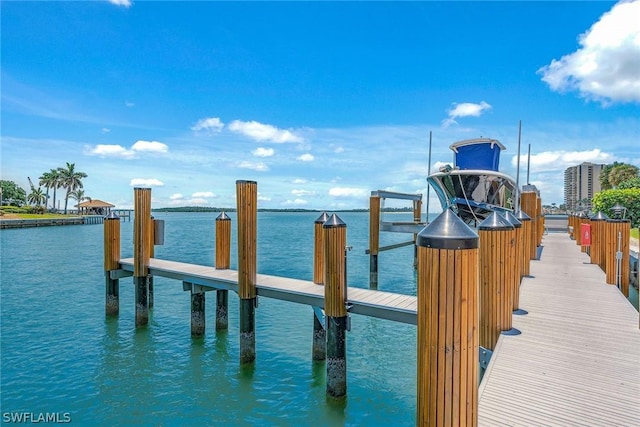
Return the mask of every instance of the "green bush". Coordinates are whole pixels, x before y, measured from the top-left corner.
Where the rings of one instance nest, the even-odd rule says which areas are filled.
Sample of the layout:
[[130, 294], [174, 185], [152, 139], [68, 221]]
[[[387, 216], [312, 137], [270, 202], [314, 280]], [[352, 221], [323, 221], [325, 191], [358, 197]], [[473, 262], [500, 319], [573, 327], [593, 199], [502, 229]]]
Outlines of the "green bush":
[[617, 204], [621, 205], [627, 208], [626, 214], [626, 218], [632, 221], [631, 227], [640, 227], [640, 188], [629, 188], [625, 189], [604, 190], [596, 194], [593, 199], [593, 208], [594, 212], [603, 212], [608, 216], [613, 218], [615, 215], [611, 208]]

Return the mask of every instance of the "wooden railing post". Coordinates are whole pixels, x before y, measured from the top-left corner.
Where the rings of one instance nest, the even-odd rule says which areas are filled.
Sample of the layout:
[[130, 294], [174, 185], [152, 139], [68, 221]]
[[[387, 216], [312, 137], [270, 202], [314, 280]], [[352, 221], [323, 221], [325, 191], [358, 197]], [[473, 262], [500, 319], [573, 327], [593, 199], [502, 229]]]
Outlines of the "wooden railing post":
[[[231, 219], [224, 211], [216, 218], [215, 227], [215, 267], [220, 270], [230, 268], [231, 227]], [[216, 330], [224, 330], [228, 329], [228, 290], [216, 290]]]
[[521, 210], [525, 212], [531, 219], [531, 225], [529, 243], [529, 259], [532, 260], [537, 259], [538, 231], [537, 197], [536, 191], [526, 191], [521, 193]]
[[106, 291], [105, 312], [107, 316], [117, 316], [119, 313], [119, 279], [111, 279], [110, 272], [119, 269], [120, 254], [121, 250], [120, 246], [120, 218], [113, 212], [104, 219], [104, 266], [106, 282]]
[[417, 424], [421, 426], [476, 426], [478, 422], [478, 371], [479, 367], [478, 326], [478, 235], [449, 210], [446, 210], [418, 234], [416, 243], [418, 247], [417, 350], [418, 356], [417, 389]]
[[[329, 215], [324, 211], [314, 222], [314, 262], [313, 283], [324, 286], [325, 262], [325, 256], [323, 224], [329, 219]], [[326, 360], [326, 331], [325, 326], [319, 318], [321, 313], [319, 308], [314, 308], [313, 321], [312, 356], [312, 360]]]
[[135, 326], [143, 326], [148, 324], [149, 313], [148, 298], [148, 269], [150, 254], [149, 226], [151, 207], [151, 188], [134, 188], [134, 208], [135, 212], [134, 225], [134, 275], [135, 298], [136, 302], [135, 309]]
[[327, 328], [327, 334], [326, 357], [327, 361], [326, 390], [327, 396], [334, 398], [342, 398], [346, 396], [347, 390], [346, 330], [347, 326], [347, 318], [346, 300], [347, 296], [346, 279], [346, 262], [345, 258], [346, 238], [346, 224], [334, 213], [323, 225], [325, 262], [324, 290], [325, 298], [325, 309]]
[[255, 310], [257, 303], [256, 278], [257, 274], [256, 268], [257, 258], [256, 250], [257, 242], [257, 182], [252, 181], [236, 180], [238, 251], [238, 292], [240, 300], [240, 364], [246, 364], [255, 362]]
[[370, 289], [377, 289], [378, 285], [378, 263], [379, 245], [380, 223], [381, 197], [377, 196], [370, 196], [370, 219], [369, 242], [370, 268]]

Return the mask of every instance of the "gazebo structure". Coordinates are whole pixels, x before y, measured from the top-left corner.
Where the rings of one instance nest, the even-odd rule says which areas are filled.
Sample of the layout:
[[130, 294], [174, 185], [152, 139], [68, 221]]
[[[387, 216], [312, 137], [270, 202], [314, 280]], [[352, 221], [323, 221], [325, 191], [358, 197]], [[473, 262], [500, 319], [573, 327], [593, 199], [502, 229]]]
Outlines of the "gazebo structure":
[[101, 215], [105, 216], [109, 214], [111, 210], [115, 205], [102, 201], [98, 199], [93, 199], [88, 201], [82, 202], [77, 205], [78, 209], [78, 213], [81, 215]]

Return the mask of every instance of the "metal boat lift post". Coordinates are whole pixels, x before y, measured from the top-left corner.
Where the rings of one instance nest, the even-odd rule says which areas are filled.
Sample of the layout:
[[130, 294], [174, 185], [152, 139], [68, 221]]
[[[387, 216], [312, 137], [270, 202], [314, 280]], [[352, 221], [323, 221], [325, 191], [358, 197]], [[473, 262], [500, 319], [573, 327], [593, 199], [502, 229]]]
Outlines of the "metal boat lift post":
[[[416, 264], [416, 253], [415, 242], [416, 236], [427, 223], [422, 221], [421, 215], [422, 205], [422, 194], [403, 193], [381, 190], [371, 191], [370, 204], [370, 223], [369, 248], [365, 253], [370, 255], [370, 289], [377, 289], [378, 283], [378, 256], [379, 252], [398, 248], [410, 245], [414, 245], [414, 268]], [[385, 199], [390, 199], [411, 200], [413, 203], [413, 222], [381, 221], [381, 202]], [[413, 239], [409, 241], [380, 247], [379, 240], [380, 231], [407, 233], [413, 233]]]

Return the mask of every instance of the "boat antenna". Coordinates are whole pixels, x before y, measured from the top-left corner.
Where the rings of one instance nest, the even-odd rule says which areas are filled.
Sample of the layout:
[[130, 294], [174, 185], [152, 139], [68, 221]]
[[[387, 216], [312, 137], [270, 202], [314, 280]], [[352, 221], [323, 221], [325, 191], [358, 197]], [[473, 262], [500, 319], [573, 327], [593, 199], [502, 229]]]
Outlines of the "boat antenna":
[[[429, 136], [429, 142], [428, 163], [428, 176], [430, 176], [431, 172], [431, 164], [432, 142], [432, 131], [430, 131]], [[430, 190], [430, 186], [428, 182], [427, 185], [427, 190], [426, 211], [426, 223], [429, 223], [429, 208]]]
[[528, 153], [527, 170], [527, 185], [531, 184], [530, 183], [529, 180], [530, 162], [530, 152], [531, 144], [528, 144]]
[[519, 206], [520, 196], [520, 188], [519, 184], [520, 170], [520, 163], [521, 141], [521, 120], [519, 120], [518, 138], [517, 155], [516, 183], [515, 201], [514, 206], [516, 211], [520, 210], [520, 204]]

